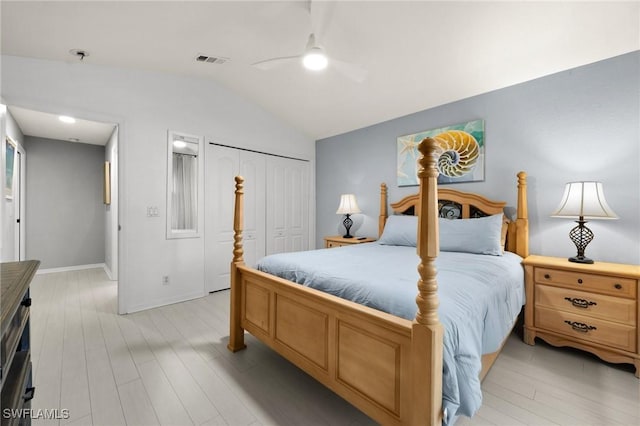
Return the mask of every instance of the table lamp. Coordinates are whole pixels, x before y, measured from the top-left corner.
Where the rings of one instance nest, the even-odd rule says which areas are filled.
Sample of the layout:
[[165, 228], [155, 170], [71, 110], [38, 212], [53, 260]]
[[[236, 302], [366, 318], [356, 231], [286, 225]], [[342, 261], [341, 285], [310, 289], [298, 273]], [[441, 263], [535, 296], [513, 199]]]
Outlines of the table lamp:
[[339, 206], [335, 214], [342, 214], [347, 215], [343, 222], [343, 224], [346, 230], [346, 234], [342, 237], [347, 238], [354, 238], [350, 233], [350, 229], [353, 223], [352, 219], [350, 217], [351, 214], [362, 213], [358, 205], [354, 194], [342, 194]]
[[585, 256], [585, 250], [587, 245], [593, 240], [594, 236], [593, 232], [585, 225], [588, 219], [617, 219], [616, 215], [606, 202], [603, 191], [602, 183], [590, 181], [582, 181], [580, 182], [570, 182], [566, 184], [563, 197], [559, 206], [551, 216], [554, 217], [568, 217], [577, 218], [578, 225], [571, 230], [569, 234], [570, 238], [577, 248], [577, 256], [567, 259], [572, 262], [591, 264], [595, 262]]

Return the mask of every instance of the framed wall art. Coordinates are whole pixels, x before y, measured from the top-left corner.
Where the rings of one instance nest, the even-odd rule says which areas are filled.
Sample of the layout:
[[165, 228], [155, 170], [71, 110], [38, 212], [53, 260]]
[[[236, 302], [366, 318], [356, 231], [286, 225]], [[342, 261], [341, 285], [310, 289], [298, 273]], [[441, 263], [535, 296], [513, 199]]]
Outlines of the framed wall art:
[[103, 202], [106, 206], [111, 204], [111, 169], [109, 161], [105, 161], [103, 171]]
[[417, 177], [419, 156], [418, 145], [424, 138], [431, 137], [435, 139], [438, 145], [437, 158], [437, 164], [439, 173], [438, 184], [484, 181], [484, 155], [485, 151], [484, 130], [484, 119], [467, 122], [424, 131], [408, 135], [397, 137], [397, 180], [398, 186], [417, 186], [419, 181]]

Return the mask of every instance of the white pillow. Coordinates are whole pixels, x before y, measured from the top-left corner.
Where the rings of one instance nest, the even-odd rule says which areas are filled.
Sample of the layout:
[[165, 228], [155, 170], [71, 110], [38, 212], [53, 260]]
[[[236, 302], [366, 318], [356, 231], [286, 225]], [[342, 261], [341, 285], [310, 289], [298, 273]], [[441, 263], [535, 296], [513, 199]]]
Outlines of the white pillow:
[[408, 246], [416, 247], [417, 243], [418, 217], [416, 216], [404, 215], [392, 215], [387, 218], [382, 236], [378, 241], [381, 244], [387, 245]]
[[503, 253], [503, 248], [501, 244], [501, 238], [503, 219], [503, 214], [497, 214], [485, 217], [469, 219], [451, 219], [439, 218], [439, 226], [440, 250], [444, 251], [463, 252], [501, 256]]

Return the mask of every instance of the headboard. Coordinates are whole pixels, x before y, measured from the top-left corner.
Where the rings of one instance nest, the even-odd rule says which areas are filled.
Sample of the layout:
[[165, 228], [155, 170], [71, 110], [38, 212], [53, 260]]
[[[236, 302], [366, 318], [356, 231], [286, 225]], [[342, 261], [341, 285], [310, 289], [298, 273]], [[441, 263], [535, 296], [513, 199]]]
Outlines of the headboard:
[[[452, 219], [467, 218], [475, 218], [503, 213], [507, 202], [494, 201], [477, 194], [444, 188], [438, 190], [438, 208], [439, 216]], [[518, 175], [518, 197], [517, 216], [515, 220], [510, 220], [505, 216], [505, 226], [507, 230], [506, 241], [506, 250], [514, 252], [523, 257], [528, 256], [528, 223], [526, 203], [526, 173], [521, 171]], [[419, 212], [419, 194], [414, 194], [405, 197], [390, 205], [395, 214], [415, 215]], [[388, 216], [387, 211], [387, 184], [381, 183], [380, 200], [379, 236], [381, 236]]]

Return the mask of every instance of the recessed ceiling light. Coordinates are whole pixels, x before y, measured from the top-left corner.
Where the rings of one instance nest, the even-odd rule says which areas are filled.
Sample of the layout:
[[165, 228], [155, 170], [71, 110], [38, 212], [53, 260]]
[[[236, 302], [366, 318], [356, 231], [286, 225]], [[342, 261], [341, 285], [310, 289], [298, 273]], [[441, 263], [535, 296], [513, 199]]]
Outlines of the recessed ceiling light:
[[59, 120], [65, 123], [69, 123], [71, 124], [76, 122], [75, 118], [68, 116], [58, 116]]
[[185, 141], [179, 140], [174, 140], [173, 143], [174, 147], [179, 148], [185, 148], [186, 146], [187, 145]]

